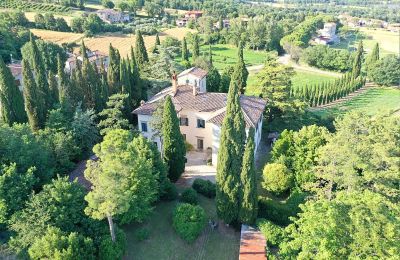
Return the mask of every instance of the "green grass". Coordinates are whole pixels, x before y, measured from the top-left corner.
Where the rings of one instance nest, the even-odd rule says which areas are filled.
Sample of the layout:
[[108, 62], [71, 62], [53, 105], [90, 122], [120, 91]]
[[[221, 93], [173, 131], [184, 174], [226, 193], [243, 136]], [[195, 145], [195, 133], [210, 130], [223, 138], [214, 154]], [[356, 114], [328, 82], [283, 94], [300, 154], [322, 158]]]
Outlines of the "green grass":
[[[324, 82], [327, 82], [332, 80], [336, 78], [333, 76], [328, 75], [315, 72], [306, 71], [300, 70], [296, 70], [296, 74], [293, 76], [292, 81], [293, 87], [297, 87], [302, 86], [308, 84], [308, 85], [313, 84]], [[250, 73], [248, 78], [247, 83], [246, 95], [257, 96], [261, 93], [261, 89], [257, 86], [257, 73]]]
[[364, 112], [368, 114], [374, 114], [380, 111], [389, 111], [387, 110], [400, 111], [400, 89], [394, 88], [372, 88], [348, 101], [326, 109], [313, 111], [313, 113], [323, 118], [333, 117], [337, 117], [341, 114], [352, 111], [360, 111]]
[[[219, 259], [223, 260], [238, 259], [239, 251], [240, 233], [224, 227], [219, 226], [217, 230], [210, 230], [208, 224], [202, 234], [193, 244], [189, 244], [181, 239], [176, 233], [172, 226], [172, 213], [177, 201], [171, 202], [161, 202], [157, 204], [152, 215], [145, 223], [128, 225], [124, 227], [127, 237], [128, 244], [127, 247], [127, 252], [124, 259], [136, 259], [140, 260], [165, 259], [183, 260], [188, 259]], [[216, 220], [217, 218], [214, 200], [199, 195], [199, 203], [205, 210], [208, 217]], [[150, 235], [148, 239], [143, 241], [138, 241], [135, 236], [135, 231], [144, 227], [150, 231]]]

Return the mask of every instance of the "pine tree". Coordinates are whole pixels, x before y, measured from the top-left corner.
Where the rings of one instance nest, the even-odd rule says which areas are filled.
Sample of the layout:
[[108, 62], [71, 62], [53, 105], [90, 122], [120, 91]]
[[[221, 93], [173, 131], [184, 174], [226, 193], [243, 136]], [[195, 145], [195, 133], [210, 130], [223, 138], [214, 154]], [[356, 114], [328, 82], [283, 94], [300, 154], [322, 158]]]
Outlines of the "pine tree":
[[243, 59], [243, 49], [241, 41], [239, 44], [238, 51], [238, 60], [234, 70], [234, 72], [232, 76], [231, 81], [238, 85], [239, 88], [239, 92], [243, 94], [245, 91], [247, 83], [248, 74], [249, 74]]
[[14, 78], [9, 68], [5, 64], [3, 60], [0, 55], [0, 119], [5, 123], [11, 126], [14, 123], [21, 123], [26, 122], [27, 119], [25, 110], [24, 109], [24, 102], [23, 97], [15, 82]]
[[218, 151], [218, 156], [216, 180], [217, 187], [216, 192], [216, 204], [218, 216], [228, 224], [238, 221], [239, 211], [240, 185], [240, 176], [242, 168], [242, 160], [244, 152], [244, 145], [246, 137], [244, 119], [241, 107], [238, 86], [233, 82], [229, 89], [227, 101], [226, 114], [221, 128], [220, 147]]
[[104, 136], [112, 129], [124, 129], [129, 130], [129, 122], [124, 116], [124, 106], [127, 95], [123, 94], [115, 94], [111, 96], [107, 102], [107, 107], [102, 111], [99, 114], [102, 118], [98, 125], [100, 129], [100, 134]]
[[27, 113], [28, 117], [28, 121], [33, 131], [37, 131], [45, 125], [46, 117], [46, 111], [47, 111], [41, 90], [38, 88], [34, 79], [31, 68], [27, 60], [23, 59], [22, 63], [23, 71], [22, 69], [23, 77], [24, 87], [23, 91], [25, 103], [25, 109]]
[[51, 108], [54, 108], [59, 102], [59, 93], [57, 80], [53, 74], [51, 70], [48, 73], [48, 82], [50, 93], [49, 102], [50, 100]]
[[258, 206], [257, 189], [257, 181], [255, 168], [254, 161], [254, 152], [255, 148], [254, 139], [254, 128], [250, 128], [249, 131], [246, 145], [243, 158], [242, 169], [240, 178], [241, 180], [241, 193], [240, 202], [239, 219], [241, 223], [254, 224], [257, 217]]
[[163, 143], [163, 157], [165, 162], [169, 169], [168, 174], [169, 179], [173, 182], [176, 182], [180, 177], [184, 171], [185, 167], [185, 158], [186, 150], [184, 141], [182, 135], [180, 131], [179, 122], [174, 105], [172, 101], [170, 96], [167, 96], [164, 106], [163, 113], [162, 121], [163, 123], [162, 127]]
[[109, 87], [109, 92], [110, 94], [114, 94], [119, 92], [119, 83], [120, 71], [119, 73], [120, 65], [120, 56], [117, 50], [110, 44], [109, 49], [109, 63], [107, 73], [107, 79]]
[[194, 34], [193, 36], [192, 49], [192, 61], [195, 61], [200, 55], [199, 38], [198, 34]]
[[182, 60], [188, 62], [189, 62], [189, 53], [188, 51], [186, 38], [184, 37], [182, 41]]
[[363, 51], [364, 53], [363, 47], [363, 43], [364, 42], [360, 41], [358, 46], [356, 54], [353, 65], [352, 72], [352, 76], [353, 78], [357, 78], [361, 73], [361, 68], [363, 60]]
[[143, 37], [140, 30], [137, 30], [136, 34], [135, 53], [136, 62], [140, 71], [142, 71], [144, 68], [145, 64], [149, 61], [147, 51], [144, 42]]

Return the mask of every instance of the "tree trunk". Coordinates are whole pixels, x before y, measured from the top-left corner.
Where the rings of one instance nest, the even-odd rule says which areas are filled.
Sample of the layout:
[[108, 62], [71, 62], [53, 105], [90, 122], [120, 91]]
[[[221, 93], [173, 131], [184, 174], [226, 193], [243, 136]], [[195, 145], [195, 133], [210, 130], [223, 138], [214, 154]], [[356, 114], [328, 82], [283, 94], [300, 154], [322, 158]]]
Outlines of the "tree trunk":
[[109, 215], [107, 217], [109, 225], [111, 237], [113, 242], [115, 242], [116, 238], [115, 237], [115, 231], [112, 217], [113, 216]]

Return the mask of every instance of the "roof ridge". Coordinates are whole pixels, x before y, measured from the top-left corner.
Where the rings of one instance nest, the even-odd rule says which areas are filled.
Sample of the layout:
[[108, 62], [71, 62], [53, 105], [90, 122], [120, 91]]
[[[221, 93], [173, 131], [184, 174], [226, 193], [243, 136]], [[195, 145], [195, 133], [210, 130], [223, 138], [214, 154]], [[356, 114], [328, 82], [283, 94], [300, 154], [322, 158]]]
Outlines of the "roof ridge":
[[256, 127], [255, 126], [251, 119], [247, 114], [245, 110], [244, 110], [242, 106], [241, 105], [241, 109], [244, 115], [245, 119], [251, 123], [252, 127]]

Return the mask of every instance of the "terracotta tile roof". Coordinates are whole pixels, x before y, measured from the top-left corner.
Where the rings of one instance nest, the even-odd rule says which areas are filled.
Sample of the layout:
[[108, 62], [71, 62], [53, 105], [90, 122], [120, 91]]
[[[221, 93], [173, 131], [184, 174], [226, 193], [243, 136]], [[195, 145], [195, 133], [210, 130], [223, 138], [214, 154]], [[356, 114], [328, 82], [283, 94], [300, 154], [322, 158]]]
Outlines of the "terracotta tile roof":
[[22, 65], [19, 63], [12, 63], [14, 64], [9, 64], [8, 67], [10, 70], [13, 76], [16, 77], [22, 73]]
[[187, 75], [193, 75], [201, 79], [202, 78], [208, 75], [207, 71], [204, 70], [200, 68], [194, 67], [191, 68], [187, 69], [180, 73], [178, 76], [179, 77]]
[[[176, 94], [174, 96], [171, 88], [165, 89], [154, 96], [147, 102], [133, 111], [134, 114], [147, 115], [151, 115], [156, 109], [159, 103], [168, 95], [170, 95], [177, 111], [179, 112], [183, 109], [194, 110], [200, 112], [209, 112], [214, 113], [208, 121], [217, 125], [222, 125], [223, 119], [225, 117], [225, 113], [227, 97], [227, 93], [213, 93], [209, 92], [203, 93], [198, 93], [195, 97], [193, 94], [193, 87], [189, 85], [180, 85]], [[246, 124], [247, 127], [256, 127], [256, 126], [264, 111], [266, 103], [266, 101], [260, 98], [254, 97], [250, 97], [242, 95], [240, 101]]]

